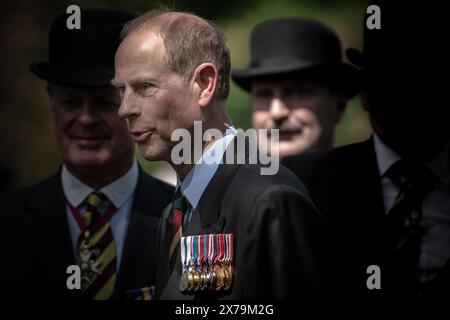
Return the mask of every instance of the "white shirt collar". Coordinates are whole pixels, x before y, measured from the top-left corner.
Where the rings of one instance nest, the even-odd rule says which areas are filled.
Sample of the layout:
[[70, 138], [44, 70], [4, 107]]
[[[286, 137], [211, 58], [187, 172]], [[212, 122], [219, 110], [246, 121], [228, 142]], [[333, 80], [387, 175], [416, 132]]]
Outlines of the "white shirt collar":
[[[126, 174], [99, 190], [101, 192], [107, 196], [108, 198], [116, 208], [120, 208], [125, 201], [133, 194], [137, 184], [139, 172], [138, 166], [136, 160], [134, 160], [132, 166]], [[63, 189], [67, 201], [74, 207], [79, 207], [90, 193], [96, 190], [84, 184], [69, 172], [65, 165], [63, 165], [61, 176]]]
[[181, 186], [182, 191], [191, 206], [193, 210], [195, 210], [201, 198], [201, 197], [207, 186], [216, 172], [226, 150], [229, 144], [234, 138], [237, 132], [234, 127], [230, 127], [225, 131], [225, 136], [215, 142], [207, 149], [189, 172], [181, 183], [177, 176], [177, 189]]
[[388, 169], [395, 163], [400, 160], [401, 160], [401, 156], [399, 155], [383, 142], [375, 132], [373, 137], [375, 152], [380, 176], [384, 176]]

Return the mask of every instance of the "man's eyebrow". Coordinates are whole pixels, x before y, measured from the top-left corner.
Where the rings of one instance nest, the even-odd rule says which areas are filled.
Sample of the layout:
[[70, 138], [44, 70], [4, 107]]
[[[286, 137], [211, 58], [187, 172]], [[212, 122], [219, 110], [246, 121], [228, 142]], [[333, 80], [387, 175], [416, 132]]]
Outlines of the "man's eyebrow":
[[[151, 77], [139, 76], [135, 78], [128, 81], [133, 85], [134, 85], [138, 83], [152, 82], [153, 83], [157, 81], [153, 78]], [[119, 81], [118, 81], [113, 78], [113, 79], [110, 80], [111, 84], [112, 85], [116, 87], [119, 86], [123, 85], [123, 83]]]
[[151, 77], [142, 76], [138, 76], [135, 78], [130, 80], [130, 83], [134, 84], [138, 83], [153, 82], [157, 81], [155, 79]]
[[111, 85], [115, 87], [119, 86], [121, 83], [113, 78], [110, 80]]

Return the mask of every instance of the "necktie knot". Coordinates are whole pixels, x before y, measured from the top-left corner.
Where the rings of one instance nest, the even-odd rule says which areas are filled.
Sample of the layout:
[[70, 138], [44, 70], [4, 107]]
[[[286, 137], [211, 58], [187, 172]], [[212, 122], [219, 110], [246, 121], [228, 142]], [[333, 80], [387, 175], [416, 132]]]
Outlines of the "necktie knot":
[[92, 192], [87, 198], [87, 204], [97, 209], [107, 200], [107, 198], [103, 193], [99, 192]]
[[169, 249], [169, 262], [170, 270], [172, 270], [174, 266], [176, 258], [175, 252], [181, 238], [184, 221], [187, 216], [186, 214], [188, 210], [188, 203], [181, 190], [181, 187], [179, 187], [174, 195], [174, 199], [172, 203], [170, 219], [169, 223], [168, 236], [168, 241], [167, 246]]
[[174, 196], [174, 198], [172, 207], [173, 211], [175, 209], [181, 210], [182, 212], [186, 212], [188, 207], [188, 205], [187, 201], [182, 192], [180, 186]]
[[400, 189], [402, 189], [408, 186], [410, 187], [414, 186], [422, 189], [426, 189], [430, 184], [432, 180], [431, 173], [424, 164], [419, 162], [406, 159], [401, 159], [393, 164], [387, 171], [385, 175], [386, 177], [390, 178], [393, 183]]
[[99, 220], [100, 216], [99, 208], [103, 205], [108, 201], [107, 197], [102, 193], [98, 192], [92, 192], [87, 198], [86, 200], [87, 204], [87, 208], [85, 213], [83, 217], [84, 219], [85, 224], [88, 228], [94, 225]]

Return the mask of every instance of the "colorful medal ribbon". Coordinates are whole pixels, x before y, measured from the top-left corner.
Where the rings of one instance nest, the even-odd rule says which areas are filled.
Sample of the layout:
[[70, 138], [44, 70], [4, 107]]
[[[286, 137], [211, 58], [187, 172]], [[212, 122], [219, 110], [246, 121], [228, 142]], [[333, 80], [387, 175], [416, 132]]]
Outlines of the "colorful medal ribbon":
[[182, 274], [180, 278], [180, 291], [187, 293], [192, 293], [209, 290], [211, 291], [230, 290], [233, 278], [233, 267], [234, 251], [233, 234], [209, 234], [203, 235], [186, 236], [181, 238], [181, 248]]

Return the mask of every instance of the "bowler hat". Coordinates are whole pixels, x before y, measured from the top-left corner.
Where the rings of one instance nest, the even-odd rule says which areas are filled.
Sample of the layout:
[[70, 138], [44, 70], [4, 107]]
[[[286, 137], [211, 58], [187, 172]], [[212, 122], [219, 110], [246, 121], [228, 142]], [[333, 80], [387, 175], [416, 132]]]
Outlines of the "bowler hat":
[[69, 29], [66, 24], [70, 14], [61, 14], [52, 23], [49, 36], [48, 62], [31, 63], [31, 70], [39, 77], [50, 82], [64, 85], [89, 86], [109, 85], [111, 80], [114, 76], [114, 59], [115, 53], [120, 43], [120, 32], [124, 24], [136, 16], [126, 12], [109, 10], [90, 9], [81, 11], [81, 29]]
[[341, 92], [348, 98], [354, 96], [359, 90], [358, 70], [352, 66], [342, 62], [341, 48], [339, 40], [335, 33], [329, 28], [315, 20], [303, 18], [283, 18], [266, 21], [259, 24], [252, 30], [250, 39], [251, 57], [250, 68], [243, 70], [232, 70], [232, 79], [243, 89], [249, 91], [251, 82], [254, 79], [294, 73], [300, 75], [300, 73], [309, 75], [320, 74], [324, 81], [328, 82], [332, 81]]
[[[410, 69], [412, 65], [417, 65], [418, 61], [417, 58], [429, 51], [432, 46], [430, 46], [424, 44], [434, 41], [432, 32], [425, 37], [422, 28], [417, 28], [418, 32], [411, 31], [411, 26], [409, 22], [410, 16], [421, 15], [421, 21], [425, 21], [427, 9], [420, 6], [417, 8], [410, 6], [407, 0], [388, 1], [384, 0], [369, 0], [367, 8], [364, 15], [363, 28], [363, 50], [361, 51], [355, 48], [350, 48], [346, 50], [346, 56], [350, 62], [364, 70], [382, 74], [395, 72], [403, 68]], [[370, 21], [374, 21], [376, 15], [380, 23], [376, 27], [371, 25]], [[427, 20], [427, 27], [431, 23]], [[429, 31], [434, 30], [430, 26]]]

